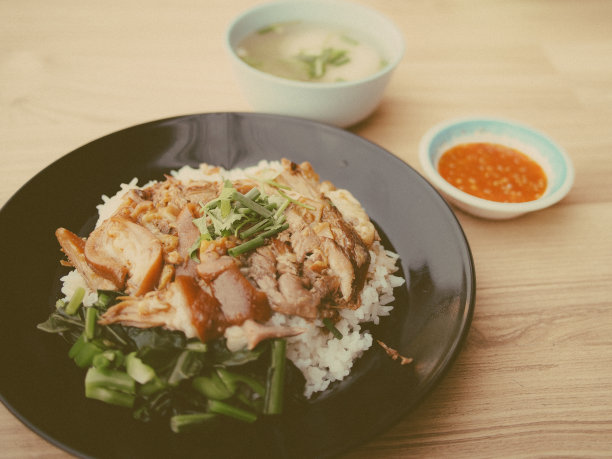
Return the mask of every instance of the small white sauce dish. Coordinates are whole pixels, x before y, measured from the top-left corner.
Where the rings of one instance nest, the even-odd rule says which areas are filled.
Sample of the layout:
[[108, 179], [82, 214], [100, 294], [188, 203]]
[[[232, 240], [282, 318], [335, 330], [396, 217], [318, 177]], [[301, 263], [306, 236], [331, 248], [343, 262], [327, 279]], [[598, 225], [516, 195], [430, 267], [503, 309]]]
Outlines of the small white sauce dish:
[[[550, 138], [532, 128], [516, 122], [502, 119], [478, 118], [462, 118], [446, 121], [433, 127], [422, 137], [419, 147], [419, 159], [424, 175], [441, 193], [450, 203], [462, 210], [475, 216], [490, 219], [510, 219], [526, 213], [536, 211], [553, 205], [567, 195], [574, 182], [574, 170], [571, 160], [565, 151]], [[439, 174], [437, 165], [442, 154], [455, 145], [474, 142], [485, 142], [501, 144], [520, 151], [528, 156], [542, 167], [547, 177], [547, 187], [543, 195], [536, 200], [519, 203], [504, 203], [487, 200], [466, 193], [453, 186]]]
[[[392, 74], [403, 57], [405, 45], [402, 33], [391, 21], [373, 9], [357, 4], [335, 0], [284, 0], [257, 6], [244, 12], [231, 22], [227, 31], [225, 41], [238, 83], [251, 106], [258, 111], [306, 118], [342, 127], [348, 127], [366, 118], [377, 108]], [[296, 81], [275, 76], [256, 69], [246, 63], [237, 55], [236, 46], [248, 35], [272, 24], [287, 22], [296, 20], [313, 22], [335, 28], [359, 31], [361, 35], [378, 48], [387, 64], [377, 73], [359, 80], [328, 83]]]

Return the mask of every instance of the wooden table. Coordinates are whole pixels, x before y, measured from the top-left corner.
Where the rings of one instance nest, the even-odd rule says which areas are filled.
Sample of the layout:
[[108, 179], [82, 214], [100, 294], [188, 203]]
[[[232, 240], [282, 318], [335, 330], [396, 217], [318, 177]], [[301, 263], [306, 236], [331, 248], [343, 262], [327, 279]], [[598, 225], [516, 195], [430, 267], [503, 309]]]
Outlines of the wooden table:
[[[351, 130], [391, 151], [419, 171], [417, 144], [427, 128], [449, 117], [482, 114], [515, 119], [548, 133], [567, 150], [576, 167], [576, 183], [567, 198], [551, 208], [509, 221], [484, 221], [456, 211], [474, 253], [478, 285], [476, 311], [467, 343], [451, 371], [423, 403], [389, 430], [345, 455], [349, 458], [389, 457], [612, 456], [612, 1], [439, 1], [361, 0], [393, 18], [404, 32], [408, 50], [375, 114]], [[26, 181], [57, 158], [91, 140], [124, 127], [169, 116], [201, 112], [252, 110], [235, 85], [223, 44], [225, 27], [236, 14], [258, 2], [250, 0], [165, 1], [108, 0], [104, 2], [3, 0], [0, 9], [0, 205], [10, 198]], [[0, 410], [0, 457], [67, 457], [64, 452], [35, 435], [2, 406]]]

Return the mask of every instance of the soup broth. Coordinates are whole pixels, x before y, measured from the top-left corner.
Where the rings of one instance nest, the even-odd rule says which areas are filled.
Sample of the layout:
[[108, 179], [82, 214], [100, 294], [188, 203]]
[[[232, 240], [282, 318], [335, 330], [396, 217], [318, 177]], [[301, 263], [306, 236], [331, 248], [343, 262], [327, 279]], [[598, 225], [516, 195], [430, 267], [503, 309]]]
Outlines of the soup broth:
[[336, 82], [356, 80], [372, 75], [382, 69], [386, 64], [379, 51], [372, 45], [363, 41], [353, 32], [335, 29], [314, 23], [297, 21], [269, 25], [244, 38], [237, 47], [236, 51], [238, 56], [251, 66], [267, 73], [294, 80], [318, 82]]

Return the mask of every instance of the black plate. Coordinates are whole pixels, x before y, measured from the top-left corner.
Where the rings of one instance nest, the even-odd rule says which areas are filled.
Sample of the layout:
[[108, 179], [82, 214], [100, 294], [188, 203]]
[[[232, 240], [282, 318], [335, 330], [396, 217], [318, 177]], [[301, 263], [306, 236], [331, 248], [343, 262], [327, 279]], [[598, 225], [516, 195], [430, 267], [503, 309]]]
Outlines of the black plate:
[[[173, 118], [131, 127], [94, 141], [66, 155], [38, 174], [10, 199], [0, 213], [0, 239], [4, 276], [0, 297], [0, 392], [3, 403], [31, 429], [61, 448], [78, 455], [104, 457], [319, 457], [333, 455], [356, 445], [385, 429], [413, 408], [430, 391], [454, 359], [469, 328], [475, 299], [474, 263], [462, 229], [445, 201], [418, 173], [389, 152], [349, 132], [310, 121], [264, 114], [214, 113]], [[195, 166], [202, 161], [228, 168], [252, 166], [261, 159], [275, 160], [285, 156], [296, 162], [310, 161], [321, 177], [353, 192], [384, 234], [386, 244], [400, 254], [407, 285], [397, 290], [394, 313], [372, 329], [373, 335], [415, 360], [413, 365], [402, 366], [389, 358], [377, 343], [357, 361], [350, 376], [307, 403], [293, 404], [283, 416], [249, 425], [223, 424], [212, 433], [181, 435], [172, 434], [166, 425], [144, 424], [132, 420], [130, 412], [86, 399], [83, 394], [83, 374], [66, 355], [67, 345], [61, 338], [36, 330], [36, 324], [45, 320], [57, 299], [60, 251], [53, 232], [60, 225], [84, 235], [93, 228], [101, 194], [115, 194], [119, 184], [138, 176], [140, 184], [186, 164]]]

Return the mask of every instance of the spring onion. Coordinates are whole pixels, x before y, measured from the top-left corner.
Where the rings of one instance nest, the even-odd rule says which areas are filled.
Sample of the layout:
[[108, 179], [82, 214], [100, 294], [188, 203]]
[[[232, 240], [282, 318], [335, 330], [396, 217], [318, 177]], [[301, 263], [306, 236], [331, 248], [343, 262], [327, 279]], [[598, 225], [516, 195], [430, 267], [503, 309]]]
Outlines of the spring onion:
[[323, 318], [323, 322], [326, 328], [333, 334], [336, 339], [341, 339], [343, 338], [343, 334], [336, 328], [332, 321], [328, 318]]
[[243, 194], [236, 190], [230, 181], [226, 180], [219, 197], [205, 204], [201, 204], [203, 216], [192, 220], [200, 232], [200, 237], [189, 250], [191, 258], [198, 261], [197, 253], [202, 240], [212, 240], [216, 238], [231, 235], [239, 237], [245, 242], [227, 251], [230, 255], [237, 256], [252, 250], [265, 244], [266, 239], [288, 228], [285, 222], [284, 211], [292, 202], [314, 211], [314, 207], [307, 205], [289, 197], [282, 190], [291, 188], [271, 180], [262, 181], [278, 189], [280, 196], [268, 196], [256, 187]]
[[276, 227], [265, 232], [250, 240], [228, 250], [228, 252], [230, 255], [235, 257], [241, 254], [252, 250], [263, 245], [264, 245], [266, 238], [276, 234], [283, 231], [288, 228], [289, 224], [284, 224], [284, 225]]
[[347, 50], [332, 48], [325, 48], [318, 54], [308, 54], [304, 52], [301, 52], [295, 57], [300, 61], [306, 65], [309, 77], [313, 79], [317, 79], [322, 77], [325, 75], [328, 65], [340, 66], [350, 62]]
[[315, 207], [309, 205], [301, 202], [288, 196], [288, 195], [281, 190], [279, 188], [279, 194], [290, 202], [299, 206], [313, 211], [316, 210]]

